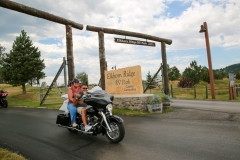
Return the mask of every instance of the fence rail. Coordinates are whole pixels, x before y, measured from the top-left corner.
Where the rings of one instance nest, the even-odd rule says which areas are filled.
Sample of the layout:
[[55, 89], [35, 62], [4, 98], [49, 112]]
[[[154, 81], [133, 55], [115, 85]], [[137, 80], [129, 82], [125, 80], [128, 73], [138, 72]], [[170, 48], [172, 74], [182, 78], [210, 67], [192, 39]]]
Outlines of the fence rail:
[[[206, 86], [204, 87], [198, 87], [194, 86], [193, 88], [187, 88], [175, 87], [175, 88], [171, 85], [170, 89], [171, 87], [170, 93], [172, 98], [185, 98], [202, 99], [208, 99], [211, 94], [211, 89]], [[215, 93], [216, 97], [220, 97], [220, 99], [224, 99], [226, 100], [230, 98], [230, 92], [229, 87], [218, 87], [220, 88], [215, 88]], [[236, 97], [239, 97], [240, 95], [240, 85], [236, 85], [235, 87]]]
[[[53, 89], [55, 88], [56, 90], [55, 91], [53, 90], [51, 90], [48, 94], [47, 98], [44, 100], [47, 101], [43, 103], [46, 105], [51, 104], [59, 104], [63, 103], [63, 98], [62, 100], [61, 95], [66, 94], [65, 90], [65, 86], [55, 86], [57, 87], [52, 87]], [[40, 87], [40, 103], [41, 103], [44, 97], [45, 96], [46, 96], [45, 90], [46, 91], [47, 89], [48, 91], [50, 87]]]

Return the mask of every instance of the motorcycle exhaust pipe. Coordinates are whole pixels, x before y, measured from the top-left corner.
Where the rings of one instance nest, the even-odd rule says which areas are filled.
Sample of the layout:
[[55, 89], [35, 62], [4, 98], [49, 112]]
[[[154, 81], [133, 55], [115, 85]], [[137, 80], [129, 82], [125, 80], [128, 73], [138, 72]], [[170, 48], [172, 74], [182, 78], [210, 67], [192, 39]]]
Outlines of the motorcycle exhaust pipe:
[[[86, 132], [81, 130], [75, 129], [72, 130], [75, 130], [84, 134], [93, 134], [93, 132]], [[64, 126], [60, 124], [58, 124], [59, 127], [68, 128], [69, 129], [73, 129], [71, 128], [73, 127]]]

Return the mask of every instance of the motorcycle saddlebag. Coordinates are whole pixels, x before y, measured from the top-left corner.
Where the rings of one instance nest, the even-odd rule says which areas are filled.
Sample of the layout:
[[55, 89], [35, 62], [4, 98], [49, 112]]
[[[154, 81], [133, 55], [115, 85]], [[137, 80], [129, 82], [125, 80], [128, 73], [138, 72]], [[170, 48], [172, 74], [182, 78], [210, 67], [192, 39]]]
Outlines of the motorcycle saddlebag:
[[59, 124], [64, 126], [68, 126], [69, 124], [69, 119], [68, 115], [63, 114], [59, 114], [57, 117], [56, 125], [57, 124]]

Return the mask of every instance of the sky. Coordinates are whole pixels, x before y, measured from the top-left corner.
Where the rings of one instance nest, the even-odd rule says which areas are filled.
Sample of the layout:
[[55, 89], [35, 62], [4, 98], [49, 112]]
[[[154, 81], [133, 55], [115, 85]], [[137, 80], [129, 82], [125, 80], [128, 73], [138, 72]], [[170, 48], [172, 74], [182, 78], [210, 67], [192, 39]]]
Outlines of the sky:
[[[99, 82], [100, 76], [99, 48], [98, 33], [85, 30], [87, 25], [128, 31], [141, 33], [172, 40], [172, 45], [166, 45], [167, 62], [170, 67], [176, 66], [182, 73], [194, 60], [199, 65], [208, 67], [208, 63], [204, 33], [199, 33], [201, 24], [207, 21], [209, 37], [212, 63], [212, 69], [219, 69], [233, 64], [240, 63], [240, 0], [137, 0], [130, 0], [126, 1], [118, 0], [35, 0], [12, 0], [15, 2], [71, 20], [84, 26], [83, 30], [80, 30], [72, 28], [73, 40], [73, 51], [75, 70], [75, 75], [81, 72], [87, 72], [90, 84]], [[66, 32], [65, 25], [60, 24], [4, 8], [0, 7], [0, 45], [6, 48], [5, 52], [9, 53], [16, 36], [19, 36], [22, 30], [26, 31], [33, 43], [41, 52], [41, 59], [43, 59], [46, 66], [44, 70], [47, 77], [39, 82], [46, 82], [50, 85], [58, 71], [66, 54]], [[122, 68], [139, 65], [141, 66], [142, 78], [145, 79], [148, 72], [152, 75], [156, 73], [162, 63], [161, 48], [160, 42], [156, 42], [156, 47], [145, 46], [115, 43], [113, 38], [124, 38], [136, 40], [146, 41], [146, 39], [117, 35], [104, 34], [105, 48], [105, 55], [109, 71], [113, 67]], [[57, 81], [59, 85], [64, 82], [63, 71]]]

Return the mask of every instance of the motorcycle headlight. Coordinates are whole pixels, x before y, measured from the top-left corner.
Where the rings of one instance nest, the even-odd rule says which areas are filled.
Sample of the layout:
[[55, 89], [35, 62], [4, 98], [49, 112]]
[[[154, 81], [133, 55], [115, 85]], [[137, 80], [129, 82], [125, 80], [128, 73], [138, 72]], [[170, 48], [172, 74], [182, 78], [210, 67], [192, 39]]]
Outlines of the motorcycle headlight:
[[106, 107], [107, 111], [108, 110], [111, 114], [112, 112], [113, 107], [112, 104], [108, 104]]

